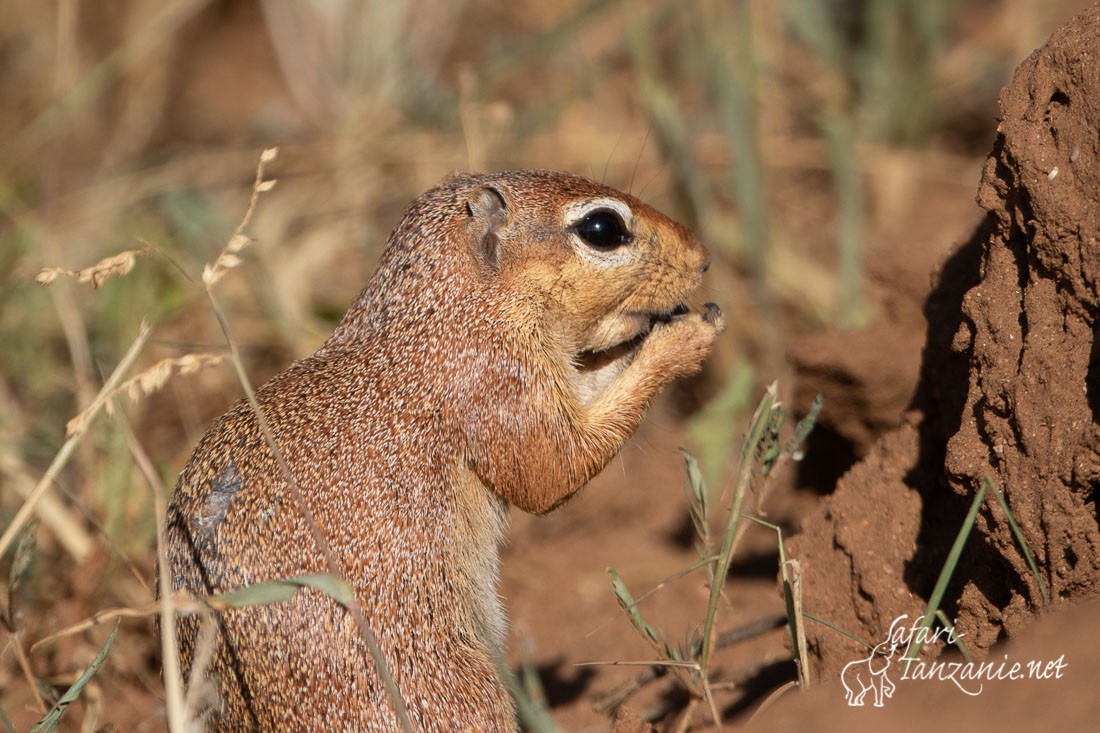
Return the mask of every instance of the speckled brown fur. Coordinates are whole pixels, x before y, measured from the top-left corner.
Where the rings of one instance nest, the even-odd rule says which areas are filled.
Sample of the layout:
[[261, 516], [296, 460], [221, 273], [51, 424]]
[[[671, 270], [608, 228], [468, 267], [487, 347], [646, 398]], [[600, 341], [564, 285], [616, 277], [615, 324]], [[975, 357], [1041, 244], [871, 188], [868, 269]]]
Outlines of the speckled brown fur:
[[[553, 510], [605, 466], [638, 426], [648, 405], [665, 383], [698, 370], [722, 325], [719, 313], [669, 315], [699, 284], [708, 256], [691, 233], [634, 198], [582, 178], [542, 170], [487, 175], [453, 175], [415, 201], [393, 233], [379, 269], [322, 348], [270, 380], [256, 393], [277, 442], [377, 637], [415, 724], [421, 731], [515, 731], [514, 710], [495, 666], [505, 639], [505, 618], [496, 594], [498, 554], [508, 502], [533, 513]], [[396, 730], [392, 711], [354, 622], [344, 610], [317, 590], [305, 589], [288, 602], [223, 612], [209, 674], [221, 698], [208, 723], [212, 730]], [[167, 548], [175, 586], [200, 595], [327, 569], [248, 405], [241, 402], [211, 426], [182, 473], [168, 514]], [[604, 204], [633, 218], [633, 242], [606, 252], [587, 246], [571, 227], [577, 216]], [[199, 622], [192, 617], [178, 622], [184, 672], [187, 676], [198, 644]]]

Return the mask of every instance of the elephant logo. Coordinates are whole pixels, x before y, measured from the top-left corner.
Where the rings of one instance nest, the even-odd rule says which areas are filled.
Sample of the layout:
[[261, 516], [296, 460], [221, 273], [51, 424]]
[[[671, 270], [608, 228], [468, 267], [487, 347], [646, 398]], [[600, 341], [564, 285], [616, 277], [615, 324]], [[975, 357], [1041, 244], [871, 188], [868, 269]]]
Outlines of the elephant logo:
[[873, 693], [873, 706], [883, 707], [885, 698], [892, 698], [897, 686], [887, 675], [892, 658], [897, 649], [897, 643], [888, 638], [874, 647], [868, 657], [848, 663], [841, 672], [841, 680], [846, 692], [845, 698], [848, 706], [863, 706], [865, 698], [869, 692]]

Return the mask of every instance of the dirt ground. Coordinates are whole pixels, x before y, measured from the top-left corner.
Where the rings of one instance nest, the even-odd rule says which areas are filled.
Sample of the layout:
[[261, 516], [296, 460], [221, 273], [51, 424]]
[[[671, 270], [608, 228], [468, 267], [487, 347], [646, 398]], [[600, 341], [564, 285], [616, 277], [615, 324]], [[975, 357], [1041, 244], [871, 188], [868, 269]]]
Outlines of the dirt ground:
[[[989, 159], [950, 177], [924, 178], [868, 222], [866, 328], [840, 329], [786, 311], [779, 373], [755, 374], [754, 401], [769, 379], [780, 376], [781, 397], [797, 417], [820, 392], [827, 404], [800, 464], [785, 467], [760, 509], [784, 531], [786, 555], [801, 562], [803, 610], [875, 644], [899, 615], [920, 616], [977, 489], [988, 476], [1002, 492], [1039, 569], [1035, 576], [1001, 507], [988, 494], [941, 605], [975, 659], [1052, 660], [1064, 656], [1065, 674], [1059, 679], [991, 682], [974, 697], [943, 681], [903, 681], [882, 710], [846, 705], [841, 669], [867, 653], [857, 642], [815, 621], [806, 622], [812, 688], [803, 694], [788, 686], [797, 677], [787, 628], [770, 621], [784, 612], [775, 533], [749, 526], [727, 582], [718, 631], [760, 623], [759, 631], [718, 651], [716, 704], [725, 722], [754, 731], [860, 729], [927, 730], [929, 726], [968, 730], [1091, 729], [1100, 713], [1093, 683], [1100, 671], [1100, 643], [1090, 629], [1100, 585], [1100, 520], [1095, 489], [1100, 477], [1100, 358], [1097, 342], [1100, 206], [1100, 9], [1080, 16], [1022, 63], [1000, 98], [1000, 120], [988, 123]], [[714, 389], [714, 372], [663, 398], [619, 457], [573, 501], [545, 518], [512, 511], [500, 588], [510, 618], [510, 662], [533, 667], [554, 720], [564, 731], [609, 731], [620, 702], [618, 733], [646, 732], [648, 718], [659, 732], [714, 730], [704, 705], [691, 706], [671, 674], [645, 680], [654, 652], [618, 607], [606, 571], [614, 567], [636, 596], [667, 582], [640, 605], [648, 622], [679, 643], [701, 626], [709, 592], [700, 572], [673, 578], [696, 561], [679, 448], [691, 442], [684, 420]], [[144, 620], [125, 623], [106, 666], [68, 717], [72, 731], [90, 709], [118, 731], [164, 730], [158, 643]], [[50, 610], [27, 619], [25, 635], [31, 640], [83, 619], [109, 602], [144, 598], [152, 557], [132, 557], [135, 578], [106, 556], [78, 565], [48, 545], [53, 583], [35, 589], [25, 608]], [[146, 413], [141, 433], [178, 470], [201, 427], [235, 398], [232, 374], [183, 378]], [[169, 124], [200, 138], [265, 91], [268, 79], [207, 100], [200, 84], [175, 98]], [[706, 295], [732, 314], [735, 345], [765, 359], [769, 348], [744, 301], [745, 273], [734, 270]], [[785, 189], [782, 170], [775, 173], [777, 206], [790, 212], [788, 227], [808, 240], [831, 216], [800, 181]], [[68, 636], [35, 658], [36, 673], [49, 680], [92, 658], [101, 634]], [[300, 345], [272, 338], [273, 345], [251, 353], [260, 379], [302, 351]], [[3, 703], [18, 731], [38, 718], [22, 688]], [[369, 214], [342, 200], [323, 213], [350, 229]], [[210, 333], [182, 318], [168, 326], [173, 339], [200, 342]], [[368, 268], [358, 263], [335, 275], [329, 289], [346, 293]], [[932, 643], [922, 659], [959, 661], [958, 650]], [[370, 216], [385, 218], [404, 202], [388, 191]], [[278, 120], [290, 106], [280, 86], [267, 112]], [[14, 663], [2, 679], [14, 691], [22, 682]], [[247, 41], [223, 40], [246, 58]], [[292, 169], [286, 179], [308, 180], [311, 171]]]

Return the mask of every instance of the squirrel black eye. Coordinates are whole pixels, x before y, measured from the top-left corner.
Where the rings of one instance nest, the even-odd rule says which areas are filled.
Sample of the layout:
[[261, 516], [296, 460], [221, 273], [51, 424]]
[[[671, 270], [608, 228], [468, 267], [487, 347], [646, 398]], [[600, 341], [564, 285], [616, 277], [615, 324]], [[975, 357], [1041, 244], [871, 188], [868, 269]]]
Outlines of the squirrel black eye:
[[586, 244], [598, 249], [612, 249], [628, 243], [632, 241], [632, 237], [619, 216], [613, 212], [606, 210], [597, 210], [587, 215], [574, 226], [574, 230]]

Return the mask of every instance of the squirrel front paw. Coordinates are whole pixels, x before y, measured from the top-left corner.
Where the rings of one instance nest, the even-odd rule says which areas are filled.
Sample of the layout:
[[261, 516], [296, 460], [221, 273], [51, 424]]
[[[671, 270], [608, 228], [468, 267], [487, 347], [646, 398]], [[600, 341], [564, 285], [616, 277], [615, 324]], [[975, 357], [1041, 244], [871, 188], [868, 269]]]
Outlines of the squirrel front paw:
[[715, 303], [706, 303], [700, 313], [688, 313], [675, 317], [670, 321], [656, 324], [647, 339], [638, 358], [648, 360], [650, 368], [672, 379], [688, 376], [701, 370], [702, 363], [712, 350], [717, 335], [725, 330], [726, 320], [721, 310]]

